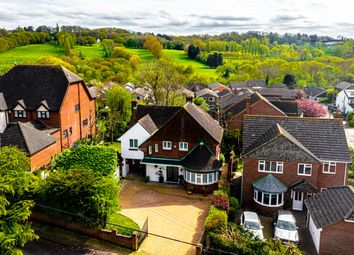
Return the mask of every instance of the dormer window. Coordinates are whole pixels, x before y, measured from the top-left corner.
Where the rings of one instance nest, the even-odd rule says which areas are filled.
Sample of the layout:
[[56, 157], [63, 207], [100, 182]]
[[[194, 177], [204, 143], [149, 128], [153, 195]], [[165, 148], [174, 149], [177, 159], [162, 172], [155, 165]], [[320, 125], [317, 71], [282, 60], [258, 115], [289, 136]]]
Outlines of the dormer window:
[[37, 111], [37, 118], [40, 119], [49, 119], [50, 117], [50, 113], [47, 111]]
[[26, 118], [26, 111], [22, 110], [14, 110], [14, 117], [19, 118]]

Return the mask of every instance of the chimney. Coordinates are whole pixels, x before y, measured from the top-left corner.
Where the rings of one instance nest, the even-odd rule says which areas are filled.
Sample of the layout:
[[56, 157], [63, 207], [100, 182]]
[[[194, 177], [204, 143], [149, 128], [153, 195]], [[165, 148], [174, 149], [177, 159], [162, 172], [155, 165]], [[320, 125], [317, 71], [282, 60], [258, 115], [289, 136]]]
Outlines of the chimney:
[[193, 103], [193, 97], [189, 95], [187, 95], [186, 98], [186, 103]]
[[246, 114], [250, 114], [251, 112], [251, 101], [250, 103], [251, 99], [250, 101], [250, 96], [247, 96], [246, 99]]
[[131, 102], [131, 109], [132, 113], [130, 123], [131, 126], [137, 122], [137, 107], [138, 101], [134, 99]]

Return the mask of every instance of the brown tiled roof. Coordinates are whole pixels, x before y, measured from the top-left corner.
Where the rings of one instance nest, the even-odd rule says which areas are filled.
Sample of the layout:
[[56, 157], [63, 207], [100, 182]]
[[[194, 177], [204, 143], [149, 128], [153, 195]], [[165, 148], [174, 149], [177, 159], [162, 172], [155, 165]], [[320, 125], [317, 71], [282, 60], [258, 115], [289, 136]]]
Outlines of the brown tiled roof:
[[350, 154], [345, 134], [343, 125], [340, 119], [309, 118], [287, 117], [261, 116], [245, 115], [243, 129], [243, 154], [247, 153], [255, 149], [255, 145], [263, 135], [277, 124], [296, 140], [300, 144], [314, 155], [321, 160], [337, 161], [346, 162], [351, 162]]
[[148, 114], [158, 128], [162, 126], [180, 110], [182, 109], [182, 107], [168, 106], [164, 106], [144, 105], [137, 105], [136, 114], [135, 118], [132, 121], [131, 125], [135, 124], [136, 122]]
[[331, 224], [341, 220], [347, 220], [354, 221], [354, 188], [351, 186], [340, 186], [338, 187], [330, 187], [319, 193], [305, 200], [305, 203], [310, 214], [317, 228], [321, 228], [329, 224]]
[[299, 116], [301, 112], [296, 102], [292, 101], [282, 101], [279, 100], [275, 101], [270, 101], [270, 103], [274, 105], [276, 107], [282, 111], [288, 116]]
[[1, 133], [1, 146], [7, 146], [11, 145], [16, 146], [20, 149], [31, 155], [35, 153], [56, 142], [56, 138], [50, 135], [43, 131], [41, 131], [27, 124], [18, 122], [19, 123], [9, 124], [2, 135]]
[[142, 125], [146, 130], [150, 134], [154, 133], [158, 128], [157, 127], [151, 118], [149, 114], [146, 115], [142, 118], [139, 120], [138, 119], [138, 123]]
[[222, 138], [223, 134], [223, 129], [220, 125], [219, 122], [214, 119], [206, 112], [199, 107], [192, 103], [189, 103], [185, 104], [184, 109], [203, 127], [209, 134], [212, 137], [219, 143], [221, 143]]

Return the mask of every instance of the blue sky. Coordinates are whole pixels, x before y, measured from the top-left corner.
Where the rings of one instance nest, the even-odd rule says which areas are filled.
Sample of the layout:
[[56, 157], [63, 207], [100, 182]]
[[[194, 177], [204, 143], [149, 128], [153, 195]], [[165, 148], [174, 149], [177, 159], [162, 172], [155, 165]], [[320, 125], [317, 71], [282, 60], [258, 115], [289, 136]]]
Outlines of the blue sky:
[[63, 0], [59, 1], [41, 0], [0, 0], [0, 27], [11, 28], [30, 25], [34, 26], [45, 25], [55, 26], [57, 22], [61, 25], [78, 25], [91, 28], [104, 27], [119, 27], [135, 31], [174, 34], [216, 34], [233, 31], [244, 32], [252, 30], [254, 31], [303, 33], [324, 35], [354, 37], [354, 1], [348, 0], [227, 0], [134, 0], [127, 1], [119, 0]]

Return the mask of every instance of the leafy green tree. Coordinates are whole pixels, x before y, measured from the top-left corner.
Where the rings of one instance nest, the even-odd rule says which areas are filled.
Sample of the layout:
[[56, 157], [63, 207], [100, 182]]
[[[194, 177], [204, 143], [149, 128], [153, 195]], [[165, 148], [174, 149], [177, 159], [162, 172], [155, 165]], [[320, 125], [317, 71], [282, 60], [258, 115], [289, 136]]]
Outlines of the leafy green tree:
[[328, 99], [330, 103], [334, 103], [336, 99], [338, 92], [337, 90], [333, 89], [330, 89], [326, 90], [326, 96]]
[[30, 169], [29, 159], [28, 159], [26, 154], [15, 147], [2, 147], [0, 150], [0, 254], [9, 255], [15, 255], [22, 254], [21, 248], [28, 242], [38, 239], [33, 230], [28, 220], [31, 213], [31, 209], [34, 205], [33, 200], [23, 199], [27, 196], [31, 189], [31, 176], [27, 173]]
[[195, 98], [193, 101], [193, 103], [201, 108], [205, 111], [207, 112], [209, 111], [209, 107], [204, 98]]
[[[51, 172], [47, 178], [41, 183], [38, 201], [45, 206], [73, 213], [83, 217], [64, 215], [53, 210], [46, 209], [47, 213], [55, 217], [65, 218], [70, 221], [75, 222], [79, 222], [87, 226], [94, 227], [105, 227], [106, 223], [106, 217], [116, 212], [119, 208], [119, 185], [117, 180], [109, 176], [103, 176], [99, 173], [89, 169], [69, 169], [71, 170]], [[94, 220], [87, 221], [81, 217], [93, 218]]]
[[194, 46], [193, 44], [190, 44], [188, 48], [188, 50], [187, 54], [190, 59], [196, 59], [197, 56], [200, 52], [199, 48]]
[[284, 76], [283, 83], [285, 84], [290, 88], [295, 88], [296, 84], [296, 79], [294, 75], [292, 74], [287, 74]]

